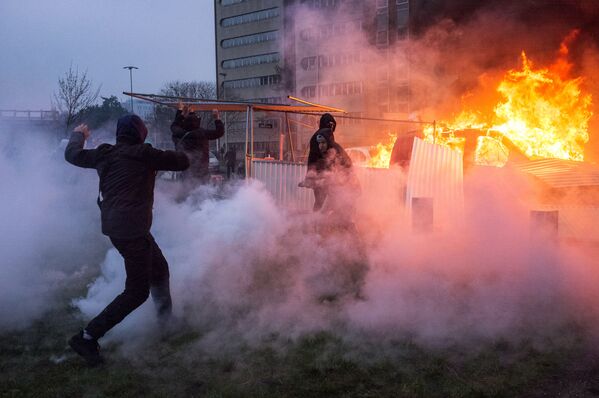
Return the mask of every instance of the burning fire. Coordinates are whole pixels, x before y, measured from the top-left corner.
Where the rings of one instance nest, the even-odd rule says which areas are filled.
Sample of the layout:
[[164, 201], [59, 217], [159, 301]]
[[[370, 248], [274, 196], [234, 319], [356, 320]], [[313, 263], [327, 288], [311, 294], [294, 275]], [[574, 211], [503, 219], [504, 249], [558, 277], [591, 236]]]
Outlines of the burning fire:
[[424, 132], [426, 140], [463, 150], [465, 138], [458, 135], [461, 129], [479, 129], [483, 137], [479, 137], [475, 154], [475, 161], [480, 164], [504, 165], [507, 160], [507, 149], [501, 142], [504, 135], [528, 157], [560, 158], [580, 161], [584, 160], [584, 144], [588, 142], [588, 123], [591, 116], [591, 95], [582, 93], [581, 87], [582, 77], [568, 78], [572, 65], [567, 61], [568, 45], [577, 35], [579, 31], [573, 31], [562, 43], [557, 61], [548, 68], [535, 68], [532, 61], [522, 52], [522, 66], [520, 70], [508, 70], [496, 89], [501, 98], [494, 108], [493, 115], [485, 115], [469, 110], [465, 110], [451, 122], [440, 123], [437, 128], [427, 127]]
[[368, 167], [377, 168], [388, 168], [390, 163], [391, 156], [394, 145], [397, 138], [396, 134], [389, 133], [388, 139], [386, 143], [378, 143], [376, 149], [376, 154], [369, 159]]

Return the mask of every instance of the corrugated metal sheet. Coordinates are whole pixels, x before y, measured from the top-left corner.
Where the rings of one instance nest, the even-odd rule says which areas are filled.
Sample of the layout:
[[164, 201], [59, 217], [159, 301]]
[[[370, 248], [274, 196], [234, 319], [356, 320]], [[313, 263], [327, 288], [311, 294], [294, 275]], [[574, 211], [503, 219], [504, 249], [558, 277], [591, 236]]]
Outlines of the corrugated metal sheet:
[[[254, 160], [252, 164], [252, 177], [262, 182], [278, 204], [283, 206], [301, 210], [311, 210], [314, 202], [313, 190], [297, 187], [298, 183], [304, 179], [307, 169], [306, 165], [302, 164], [274, 161]], [[355, 167], [354, 171], [360, 183], [362, 193], [359, 201], [374, 201], [384, 206], [403, 203], [403, 198], [405, 190], [405, 178], [400, 169], [383, 169], [359, 167]], [[384, 193], [387, 197], [383, 198], [376, 196]]]
[[436, 228], [451, 222], [463, 214], [464, 195], [463, 190], [463, 159], [461, 153], [450, 148], [443, 146], [428, 143], [415, 137], [407, 182], [406, 195], [406, 205], [409, 216], [411, 212], [412, 198], [433, 198], [434, 223]]
[[595, 242], [599, 242], [599, 228], [596, 227], [599, 225], [599, 207], [585, 206], [571, 206], [560, 205], [556, 206], [542, 206], [538, 210], [551, 211], [558, 211], [558, 233], [560, 238], [565, 239], [572, 239], [580, 241]]
[[523, 171], [533, 175], [554, 188], [563, 188], [577, 186], [599, 186], [599, 166], [595, 164], [557, 159], [542, 159], [518, 164], [514, 166]]
[[312, 190], [298, 187], [298, 183], [304, 179], [307, 169], [306, 164], [290, 163], [288, 162], [253, 160], [251, 169], [252, 177], [262, 182], [278, 204], [283, 206], [300, 210], [308, 210], [312, 209], [314, 199]]

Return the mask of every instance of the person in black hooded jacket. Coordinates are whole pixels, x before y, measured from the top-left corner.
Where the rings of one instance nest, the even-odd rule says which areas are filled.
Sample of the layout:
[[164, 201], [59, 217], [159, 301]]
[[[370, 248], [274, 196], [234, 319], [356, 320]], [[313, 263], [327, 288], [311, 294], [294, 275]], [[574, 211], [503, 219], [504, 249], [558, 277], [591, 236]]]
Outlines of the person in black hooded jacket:
[[321, 117], [319, 121], [319, 128], [312, 136], [309, 142], [308, 167], [313, 169], [318, 161], [318, 160], [322, 158], [322, 154], [317, 141], [317, 136], [320, 135], [330, 137], [335, 142], [334, 133], [336, 126], [336, 122], [333, 116], [328, 113], [324, 113]]
[[331, 239], [337, 242], [347, 242], [347, 248], [337, 256], [338, 261], [332, 261], [318, 277], [317, 292], [319, 291], [318, 300], [321, 302], [334, 301], [348, 294], [358, 298], [362, 297], [362, 288], [368, 268], [368, 264], [362, 241], [353, 220], [355, 211], [355, 205], [357, 197], [360, 193], [360, 185], [353, 171], [353, 166], [351, 160], [341, 145], [335, 142], [333, 136], [329, 134], [317, 134], [316, 141], [321, 156], [313, 164], [313, 168], [309, 170], [304, 181], [298, 185], [320, 191], [320, 195], [316, 197], [314, 209], [321, 210], [326, 217], [322, 218], [323, 222], [318, 224], [319, 235], [325, 240]]
[[299, 184], [300, 187], [313, 188], [315, 195], [315, 201], [313, 210], [317, 211], [323, 208], [324, 203], [328, 197], [329, 204], [326, 206], [340, 217], [350, 217], [353, 205], [351, 205], [355, 196], [355, 193], [359, 193], [359, 184], [353, 172], [353, 168], [352, 161], [343, 148], [339, 144], [335, 142], [332, 134], [327, 134], [326, 129], [323, 134], [316, 134], [316, 141], [319, 152], [319, 156], [308, 168], [305, 180]]
[[118, 296], [80, 332], [69, 340], [69, 345], [92, 365], [102, 362], [97, 340], [145, 301], [151, 293], [157, 307], [159, 317], [163, 322], [170, 316], [172, 306], [169, 285], [169, 273], [168, 264], [150, 232], [153, 206], [155, 177], [158, 170], [182, 171], [189, 167], [189, 160], [183, 152], [157, 150], [144, 142], [148, 131], [138, 115], [127, 115], [117, 120], [116, 145], [103, 144], [95, 149], [83, 149], [85, 141], [91, 136], [88, 127], [84, 124], [76, 126], [65, 150], [65, 160], [76, 166], [96, 169], [99, 176], [99, 189], [98, 202], [101, 212], [102, 233], [107, 235], [124, 259], [126, 274], [125, 290]]
[[182, 174], [183, 180], [195, 180], [202, 184], [206, 183], [210, 180], [209, 163], [209, 141], [217, 139], [224, 135], [224, 125], [220, 119], [218, 110], [213, 110], [213, 114], [215, 126], [215, 130], [204, 129], [200, 127], [201, 119], [186, 106], [180, 106], [171, 125], [172, 139], [176, 149], [185, 152], [188, 156], [190, 160], [190, 169]]
[[[329, 137], [334, 143], [334, 133], [336, 126], [336, 122], [333, 116], [328, 113], [324, 113], [319, 120], [319, 128], [312, 136], [309, 142], [309, 151], [307, 165], [307, 176], [310, 176], [317, 172], [318, 164], [323, 157], [317, 141], [317, 136]], [[325, 191], [322, 187], [316, 186], [312, 187], [314, 193], [315, 201], [312, 211], [316, 211], [320, 210], [326, 197]]]

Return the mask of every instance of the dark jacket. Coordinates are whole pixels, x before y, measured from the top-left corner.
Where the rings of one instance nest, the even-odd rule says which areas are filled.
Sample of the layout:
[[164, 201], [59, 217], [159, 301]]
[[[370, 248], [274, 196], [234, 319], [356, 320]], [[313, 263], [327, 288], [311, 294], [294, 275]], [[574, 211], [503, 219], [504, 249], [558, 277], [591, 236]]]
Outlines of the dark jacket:
[[326, 140], [329, 149], [324, 157], [319, 150], [320, 157], [315, 161], [314, 166], [317, 172], [327, 171], [334, 172], [350, 172], [353, 165], [351, 159], [344, 149], [339, 144], [335, 142], [333, 134], [322, 134]]
[[[321, 209], [327, 197], [334, 203], [338, 199], [339, 195], [334, 194], [340, 190], [350, 189], [359, 192], [359, 184], [353, 173], [352, 164], [351, 159], [340, 145], [334, 141], [334, 137], [330, 129], [320, 129], [313, 137], [316, 144], [316, 151], [312, 163], [308, 165], [308, 171], [303, 185], [314, 190], [315, 201], [313, 210], [317, 211]], [[319, 134], [326, 138], [328, 149], [324, 157], [318, 148], [318, 143], [316, 138]], [[344, 205], [338, 205], [333, 204], [332, 207], [342, 208]]]
[[145, 235], [149, 232], [152, 222], [152, 208], [153, 204], [155, 176], [157, 170], [165, 170], [180, 171], [189, 168], [189, 161], [186, 155], [181, 152], [157, 150], [149, 144], [134, 143], [127, 141], [117, 141], [117, 145], [103, 144], [95, 149], [83, 150], [85, 140], [82, 133], [73, 132], [65, 151], [65, 158], [68, 162], [80, 167], [96, 169], [100, 178], [99, 185], [100, 192], [98, 201], [101, 211], [102, 233], [113, 238], [130, 239]]
[[309, 144], [309, 152], [307, 164], [309, 170], [315, 168], [317, 163], [322, 157], [318, 146], [317, 137], [319, 135], [323, 135], [329, 141], [334, 141], [334, 134], [330, 128], [321, 128], [315, 132], [311, 138]]
[[172, 139], [177, 150], [183, 151], [188, 155], [190, 162], [190, 169], [184, 174], [184, 178], [189, 176], [205, 180], [209, 177], [209, 140], [218, 139], [224, 135], [224, 126], [221, 120], [215, 120], [215, 130], [204, 129], [200, 127], [200, 119], [194, 115], [184, 118], [181, 111], [178, 109], [175, 119], [171, 125]]

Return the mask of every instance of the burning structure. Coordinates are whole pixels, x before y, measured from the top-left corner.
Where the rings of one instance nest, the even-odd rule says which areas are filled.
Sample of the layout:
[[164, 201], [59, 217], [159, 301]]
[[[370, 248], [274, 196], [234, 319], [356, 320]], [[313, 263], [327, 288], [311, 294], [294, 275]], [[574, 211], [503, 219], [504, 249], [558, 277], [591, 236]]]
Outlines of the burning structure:
[[[593, 81], [597, 60], [596, 29], [597, 6], [588, 0], [561, 0], [548, 3], [528, 0], [517, 3], [499, 0], [483, 2], [464, 0], [449, 3], [436, 0], [359, 1], [349, 0], [315, 1], [273, 0], [268, 2], [232, 1], [215, 3], [217, 31], [217, 82], [221, 99], [284, 103], [287, 94], [324, 104], [333, 104], [348, 111], [350, 117], [340, 119], [340, 139], [344, 147], [388, 145], [387, 136], [411, 132], [419, 125], [367, 121], [363, 118], [437, 121], [438, 138], [454, 145], [464, 145], [458, 130], [466, 128], [483, 128], [487, 137], [507, 137], [531, 156], [554, 156], [556, 148], [534, 151], [516, 131], [521, 120], [510, 114], [523, 105], [498, 98], [527, 95], [509, 91], [523, 86], [509, 83], [525, 77], [531, 87], [545, 79], [561, 79], [563, 92], [580, 89], [587, 93], [596, 91]], [[265, 121], [256, 126], [257, 148], [278, 145], [278, 133], [286, 127], [277, 115], [260, 114], [256, 117]], [[312, 118], [291, 118], [297, 156], [301, 158], [305, 140], [315, 122]], [[243, 141], [243, 121], [231, 124], [231, 136]], [[584, 137], [571, 137], [578, 149], [563, 147], [562, 151], [579, 151]], [[526, 111], [539, 116], [539, 107], [554, 104], [537, 102]], [[591, 136], [586, 160], [597, 158]], [[560, 102], [566, 98], [555, 92], [545, 94]], [[597, 128], [587, 114], [579, 116], [588, 121], [590, 131]], [[570, 104], [571, 110], [591, 98], [582, 96], [579, 103]], [[545, 130], [552, 117], [550, 115], [539, 127]], [[425, 135], [430, 139], [433, 127], [431, 122]], [[562, 44], [557, 62], [554, 51]], [[494, 141], [484, 137], [480, 145]], [[542, 109], [544, 113], [564, 109]], [[501, 104], [496, 113], [492, 108]]]
[[[541, 193], [533, 196], [530, 207], [549, 207], [596, 206], [599, 171], [592, 162], [597, 160], [599, 151], [592, 133], [598, 126], [593, 100], [597, 90], [596, 66], [599, 62], [596, 19], [599, 15], [599, 7], [586, 0], [561, 0], [550, 4], [529, 0], [517, 3], [496, 0], [482, 3], [468, 0], [450, 3], [423, 0], [360, 2], [340, 1], [269, 1], [261, 6], [242, 1], [217, 3], [217, 69], [221, 98], [250, 99], [249, 103], [280, 102], [274, 106], [284, 106], [283, 93], [340, 107], [348, 112], [339, 116], [340, 124], [336, 134], [337, 140], [346, 147], [370, 148], [368, 166], [380, 169], [398, 163], [406, 173], [401, 184], [408, 209], [412, 196], [441, 191], [433, 188], [415, 193], [416, 176], [430, 175], [426, 169], [443, 168], [432, 159], [439, 153], [439, 159], [451, 159], [451, 172], [445, 177], [456, 180], [452, 189], [462, 185], [462, 172], [482, 167], [514, 169], [528, 177]], [[270, 140], [276, 143], [279, 159], [285, 159], [283, 152], [292, 154], [288, 160], [304, 160], [307, 140], [316, 124], [313, 115], [297, 115], [283, 119], [265, 111], [229, 126], [233, 138], [235, 129], [244, 126], [252, 177], [281, 180], [265, 181], [277, 198], [286, 202], [308, 198], [295, 192], [300, 172], [287, 165], [279, 165], [294, 170], [286, 181], [287, 171], [272, 170], [277, 164], [254, 162], [267, 143], [265, 126], [278, 131]], [[432, 155], [417, 155], [420, 172], [415, 172], [413, 147]], [[252, 71], [265, 74], [268, 68], [274, 68], [271, 74], [259, 79], [243, 75]], [[238, 46], [246, 50], [244, 56], [226, 60]], [[269, 57], [252, 55], [253, 50], [267, 46]], [[277, 91], [279, 97], [259, 97], [265, 89]], [[370, 171], [361, 173], [368, 179], [375, 175]], [[454, 160], [453, 153], [459, 154], [461, 161]], [[249, 148], [247, 130], [252, 132]], [[252, 32], [261, 26], [267, 31]], [[583, 200], [572, 192], [583, 193]], [[498, 175], [488, 168], [488, 175]]]

